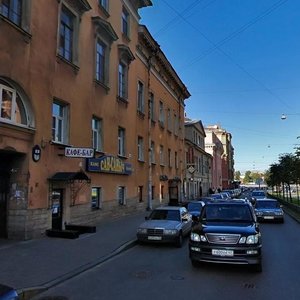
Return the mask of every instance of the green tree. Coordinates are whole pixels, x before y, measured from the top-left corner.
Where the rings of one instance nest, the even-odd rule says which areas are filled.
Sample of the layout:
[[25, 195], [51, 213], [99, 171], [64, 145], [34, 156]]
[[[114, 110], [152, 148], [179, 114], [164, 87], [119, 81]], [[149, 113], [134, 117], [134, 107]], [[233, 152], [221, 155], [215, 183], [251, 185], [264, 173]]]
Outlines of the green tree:
[[234, 178], [236, 179], [234, 180], [240, 181], [241, 179], [241, 172], [240, 171], [236, 171], [235, 174]]
[[243, 182], [246, 183], [252, 182], [251, 171], [246, 171], [245, 174]]

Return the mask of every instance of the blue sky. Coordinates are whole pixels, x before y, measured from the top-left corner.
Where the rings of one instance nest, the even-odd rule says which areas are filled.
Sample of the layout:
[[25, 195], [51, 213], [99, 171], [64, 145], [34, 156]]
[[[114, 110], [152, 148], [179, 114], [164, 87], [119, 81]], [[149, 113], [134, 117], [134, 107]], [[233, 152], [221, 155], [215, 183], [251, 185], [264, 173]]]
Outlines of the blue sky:
[[[192, 95], [185, 101], [188, 118], [201, 120], [204, 125], [219, 124], [232, 135], [232, 143], [235, 150], [235, 171], [266, 171], [272, 163], [277, 162], [280, 154], [295, 152], [294, 147], [300, 140], [300, 109], [300, 0], [152, 0], [153, 6], [145, 8], [140, 11], [141, 18], [140, 22], [147, 27]], [[281, 120], [281, 113], [286, 113], [286, 120]]]

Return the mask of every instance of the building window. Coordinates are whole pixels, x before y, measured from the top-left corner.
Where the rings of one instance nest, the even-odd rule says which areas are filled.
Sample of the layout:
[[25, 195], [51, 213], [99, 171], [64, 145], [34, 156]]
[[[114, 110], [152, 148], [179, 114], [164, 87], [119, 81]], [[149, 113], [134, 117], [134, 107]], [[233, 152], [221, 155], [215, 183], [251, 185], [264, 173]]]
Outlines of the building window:
[[171, 155], [171, 149], [168, 149], [168, 166], [171, 167], [172, 166]]
[[151, 187], [152, 197], [152, 201], [154, 199], [155, 195], [155, 186], [153, 186]]
[[168, 131], [171, 131], [172, 129], [171, 125], [172, 126], [171, 114], [171, 110], [172, 109], [168, 108], [167, 113], [167, 121]]
[[67, 127], [68, 107], [69, 106], [56, 102], [54, 102], [52, 106], [52, 140], [55, 142], [66, 144], [68, 143]]
[[125, 129], [124, 129], [120, 127], [119, 126], [118, 133], [118, 155], [123, 156], [125, 156]]
[[124, 205], [126, 204], [125, 197], [125, 187], [123, 186], [119, 186], [118, 189], [118, 201], [119, 205]]
[[140, 204], [142, 201], [143, 203], [143, 186], [138, 186], [138, 196]]
[[16, 90], [6, 85], [2, 85], [0, 81], [0, 104], [1, 110], [0, 119], [2, 122], [11, 123], [18, 125], [21, 125], [28, 126], [28, 120], [25, 107], [23, 103]]
[[164, 163], [164, 148], [161, 144], [160, 146], [160, 154], [159, 152], [160, 156], [160, 165], [162, 165], [163, 167]]
[[0, 6], [1, 4], [1, 15], [2, 15], [7, 18], [12, 22], [19, 26], [21, 26], [22, 18], [22, 0], [2, 0]]
[[175, 168], [178, 169], [178, 154], [175, 150], [175, 152], [174, 156], [176, 157], [174, 157], [175, 161]]
[[100, 187], [92, 187], [91, 194], [91, 208], [93, 209], [97, 209], [101, 208], [101, 191], [102, 191]]
[[155, 162], [155, 144], [152, 140], [151, 142], [150, 153], [150, 161], [153, 165]]
[[103, 151], [102, 138], [102, 120], [94, 117], [92, 119], [92, 140], [93, 148], [97, 151]]
[[128, 87], [127, 78], [128, 68], [124, 63], [120, 62], [119, 64], [118, 77], [118, 83], [119, 97], [123, 99], [127, 99], [127, 85]]
[[138, 105], [137, 109], [139, 112], [144, 114], [144, 84], [140, 81], [138, 81], [137, 94], [137, 107]]
[[107, 81], [106, 76], [106, 69], [107, 71], [106, 64], [106, 49], [107, 49], [105, 44], [99, 40], [97, 40], [96, 47], [96, 80], [97, 80], [105, 85]]
[[59, 55], [60, 55], [67, 60], [71, 62], [73, 61], [73, 54], [74, 32], [75, 16], [64, 6], [63, 6], [61, 12], [60, 25], [60, 29], [59, 50]]
[[173, 126], [174, 124], [174, 129], [173, 131], [176, 136], [178, 136], [179, 123], [178, 118], [176, 114], [174, 114], [174, 119]]
[[162, 101], [160, 101], [159, 104], [159, 122], [161, 126], [164, 126], [164, 106]]
[[144, 144], [143, 137], [138, 137], [138, 160], [140, 161], [144, 161]]
[[99, 5], [107, 11], [108, 11], [108, 0], [99, 0], [98, 3], [99, 1]]
[[149, 116], [152, 121], [155, 121], [155, 110], [154, 95], [153, 93], [150, 93], [149, 102]]
[[121, 23], [122, 33], [127, 37], [129, 37], [129, 14], [125, 8], [123, 6], [122, 15], [122, 25]]

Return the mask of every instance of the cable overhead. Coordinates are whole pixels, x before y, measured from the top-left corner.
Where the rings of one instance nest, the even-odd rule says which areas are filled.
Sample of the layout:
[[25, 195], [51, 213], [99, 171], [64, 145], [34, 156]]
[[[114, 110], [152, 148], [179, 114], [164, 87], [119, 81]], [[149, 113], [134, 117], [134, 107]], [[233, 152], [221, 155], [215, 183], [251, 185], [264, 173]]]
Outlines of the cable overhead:
[[[181, 15], [178, 11], [171, 6], [164, 0], [162, 0], [168, 7], [174, 11], [177, 15], [198, 32], [200, 33], [200, 35], [212, 45], [213, 45], [213, 48], [217, 50], [225, 56], [235, 65], [252, 79], [265, 90], [282, 104], [288, 108], [292, 109], [291, 108], [288, 104], [283, 101], [279, 96], [275, 94], [263, 83], [246, 70], [244, 67], [239, 64], [228, 54], [223, 50], [217, 44], [212, 41], [196, 27], [193, 24], [183, 17]], [[271, 10], [267, 15], [271, 13], [273, 11], [287, 2], [289, 0], [280, 0], [271, 6], [268, 10], [272, 9]], [[259, 20], [263, 19], [262, 18], [262, 17], [258, 19]], [[249, 25], [247, 28], [250, 27]]]
[[[172, 19], [160, 29], [153, 35], [157, 36], [166, 31], [170, 27], [174, 24], [176, 24], [179, 20], [178, 16], [176, 16]], [[202, 2], [205, 0], [196, 0], [185, 9], [184, 9], [180, 15], [183, 16], [197, 6]], [[208, 4], [201, 8], [204, 9], [217, 0], [213, 0], [208, 3]]]

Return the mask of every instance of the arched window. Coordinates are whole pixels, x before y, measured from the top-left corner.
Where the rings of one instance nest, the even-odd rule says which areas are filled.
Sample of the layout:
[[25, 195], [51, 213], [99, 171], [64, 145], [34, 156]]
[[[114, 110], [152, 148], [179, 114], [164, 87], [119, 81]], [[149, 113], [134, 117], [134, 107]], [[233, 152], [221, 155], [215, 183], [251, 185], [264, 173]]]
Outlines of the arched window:
[[1, 107], [0, 116], [0, 121], [2, 122], [9, 123], [17, 125], [29, 127], [29, 120], [27, 111], [25, 106], [17, 90], [10, 86], [5, 82], [0, 80], [0, 109]]

